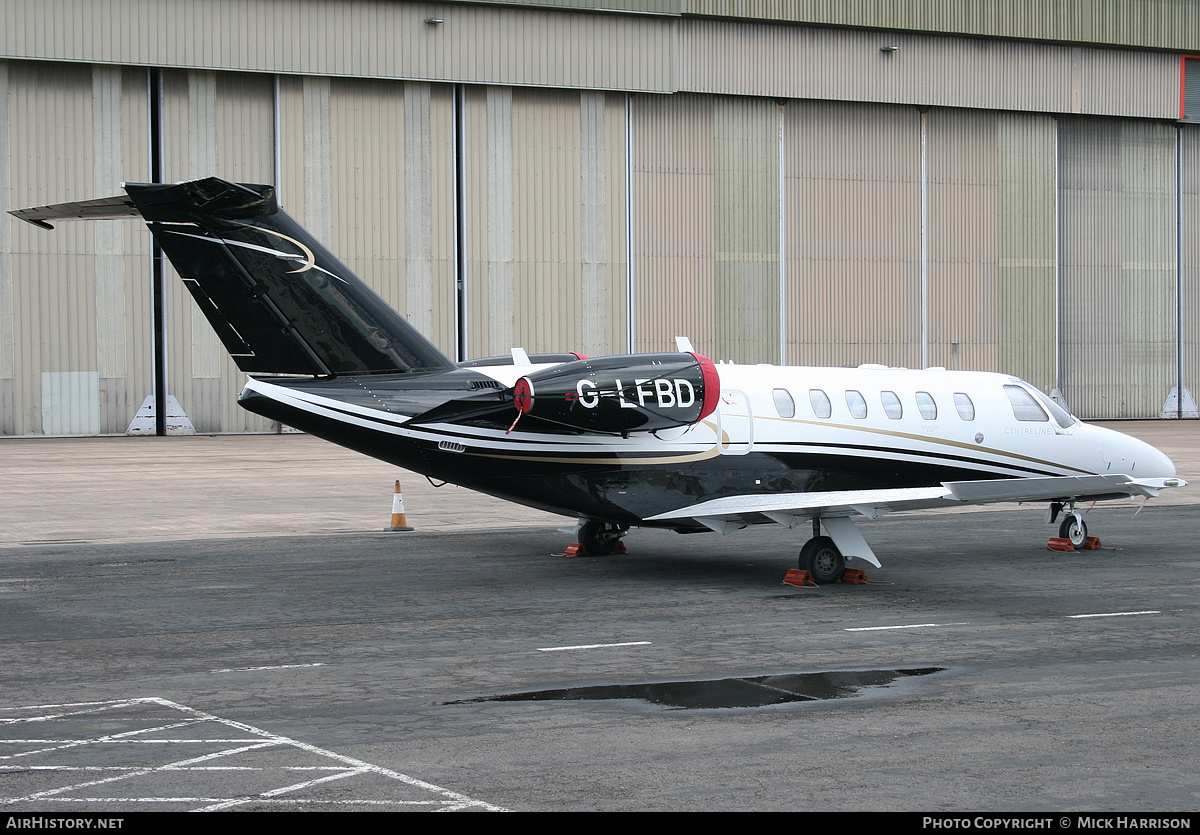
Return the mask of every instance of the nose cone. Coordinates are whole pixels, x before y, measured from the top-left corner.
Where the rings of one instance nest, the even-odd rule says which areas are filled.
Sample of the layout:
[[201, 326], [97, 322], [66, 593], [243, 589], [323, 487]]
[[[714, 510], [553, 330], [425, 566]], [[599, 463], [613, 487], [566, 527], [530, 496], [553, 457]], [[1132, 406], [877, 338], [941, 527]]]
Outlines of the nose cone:
[[1125, 434], [1101, 427], [1090, 427], [1100, 432], [1097, 436], [1100, 442], [1104, 466], [1099, 472], [1114, 474], [1125, 474], [1139, 479], [1175, 477], [1176, 469], [1170, 458], [1154, 446]]
[[1134, 460], [1134, 468], [1130, 474], [1140, 478], [1163, 478], [1176, 476], [1176, 467], [1169, 457], [1155, 447], [1140, 441], [1136, 441], [1140, 448]]

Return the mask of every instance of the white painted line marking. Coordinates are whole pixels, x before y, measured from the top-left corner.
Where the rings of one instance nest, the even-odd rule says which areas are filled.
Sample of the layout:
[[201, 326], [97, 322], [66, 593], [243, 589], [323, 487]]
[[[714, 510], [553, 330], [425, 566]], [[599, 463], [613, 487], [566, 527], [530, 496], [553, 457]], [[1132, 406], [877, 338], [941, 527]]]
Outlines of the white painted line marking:
[[[45, 738], [44, 734], [29, 734], [25, 741], [40, 748], [0, 755], [0, 773], [16, 770], [31, 773], [89, 772], [93, 779], [31, 791], [18, 797], [0, 796], [0, 803], [125, 804], [190, 803], [197, 810], [231, 809], [246, 804], [265, 805], [278, 804], [293, 808], [323, 805], [422, 808], [438, 811], [465, 809], [505, 810], [495, 806], [388, 769], [234, 721], [225, 719], [160, 698], [139, 698], [117, 701], [0, 708], [0, 728], [9, 730], [49, 723], [52, 728], [64, 721], [107, 714], [117, 721], [144, 727], [82, 739]], [[155, 765], [83, 766], [54, 760], [62, 754], [86, 746], [106, 747], [116, 743], [191, 743], [222, 746], [220, 750]], [[208, 797], [138, 794], [138, 788], [161, 788], [163, 775], [194, 771], [253, 771], [277, 783], [258, 794]], [[327, 800], [302, 795], [311, 787], [348, 778], [356, 781], [342, 800]], [[427, 800], [401, 796], [379, 798], [379, 793], [396, 794], [371, 779], [382, 777], [435, 796]], [[266, 766], [256, 751], [290, 749], [306, 753], [311, 762], [285, 765], [270, 757]], [[111, 797], [93, 792], [93, 788], [115, 784], [130, 788], [127, 793]], [[205, 735], [213, 728], [245, 734], [234, 738]], [[0, 733], [0, 752], [13, 743], [21, 744], [23, 740]], [[293, 783], [297, 772], [307, 772], [307, 778]], [[246, 755], [251, 764], [229, 761]], [[163, 721], [163, 709], [178, 721]]]
[[619, 647], [651, 645], [651, 641], [635, 641], [629, 642], [582, 645], [539, 648], [536, 651], [545, 652], [550, 652], [576, 650]]
[[252, 671], [258, 671], [282, 669], [289, 669], [318, 667], [326, 665], [322, 662], [314, 663], [279, 665], [259, 666], [236, 668], [227, 668], [215, 669], [210, 672], [214, 673], [222, 673]]
[[1107, 613], [1099, 613], [1072, 615], [1066, 617], [1074, 619], [1112, 617], [1154, 614], [1161, 614], [1160, 610], [1145, 610], [1143, 611], [1113, 612]]
[[933, 623], [868, 627], [849, 628], [845, 628], [844, 631], [856, 632], [863, 631], [879, 631], [939, 627], [969, 625], [965, 622], [958, 623], [944, 623], [946, 624]]

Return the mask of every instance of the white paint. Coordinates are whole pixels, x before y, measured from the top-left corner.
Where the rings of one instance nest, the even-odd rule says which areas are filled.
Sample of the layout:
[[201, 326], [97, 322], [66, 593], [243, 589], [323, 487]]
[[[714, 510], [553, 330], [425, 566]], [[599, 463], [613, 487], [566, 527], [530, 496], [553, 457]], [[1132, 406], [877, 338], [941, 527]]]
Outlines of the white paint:
[[67, 371], [59, 372], [43, 371], [41, 377], [41, 402], [42, 430], [44, 435], [96, 435], [100, 433], [99, 373], [94, 371]]
[[1141, 615], [1156, 614], [1161, 614], [1160, 610], [1145, 610], [1143, 611], [1113, 612], [1109, 613], [1100, 613], [1084, 614], [1067, 616], [1068, 618], [1075, 619], [1113, 617]]
[[326, 666], [323, 662], [314, 663], [279, 665], [258, 666], [237, 668], [227, 668], [215, 669], [210, 672], [214, 673], [221, 673], [286, 669], [308, 668]]
[[551, 652], [605, 648], [637, 646], [651, 645], [650, 641], [637, 641], [633, 642], [629, 642], [598, 644], [537, 648], [541, 652]]
[[1185, 419], [1194, 419], [1200, 417], [1200, 411], [1197, 407], [1197, 403], [1189, 389], [1185, 386], [1182, 390], [1182, 403], [1179, 398], [1179, 386], [1172, 387], [1160, 412], [1160, 419], [1173, 419], [1181, 417]]
[[[156, 435], [155, 404], [155, 395], [147, 395], [126, 430], [126, 435]], [[192, 423], [174, 395], [167, 394], [166, 435], [195, 435], [196, 431]]]
[[945, 624], [929, 623], [923, 624], [901, 625], [867, 627], [847, 628], [843, 631], [855, 632], [896, 630], [926, 628], [968, 625], [965, 623], [951, 623]]
[[[500, 811], [504, 809], [398, 772], [159, 698], [139, 698], [124, 700], [0, 709], [0, 725], [52, 723], [67, 718], [112, 712], [128, 723], [139, 724], [139, 710], [146, 712], [143, 725], [128, 731], [85, 739], [47, 740], [45, 747], [0, 756], [0, 771], [109, 773], [105, 776], [36, 791], [19, 796], [0, 796], [0, 804], [37, 803], [40, 809], [55, 804], [113, 803], [120, 804], [194, 803], [192, 811], [213, 811], [247, 804], [302, 808], [335, 802], [342, 807], [425, 808], [439, 812], [466, 809]], [[187, 780], [187, 772], [214, 770], [257, 772], [253, 785], [269, 784], [273, 775], [291, 775], [298, 771], [323, 771], [323, 775], [296, 782], [289, 779], [255, 794], [223, 797], [179, 796], [165, 793], [177, 779]], [[153, 751], [146, 753], [150, 761], [162, 764], [96, 767], [75, 765], [81, 749], [134, 741], [147, 745], [191, 743], [208, 747], [215, 745], [230, 747], [164, 763]], [[312, 786], [332, 780], [352, 780], [363, 777], [359, 791], [377, 796], [356, 798], [354, 787], [347, 788], [336, 802], [294, 796]], [[294, 749], [284, 757], [290, 765], [266, 766], [222, 762], [266, 749]], [[102, 795], [91, 789], [122, 783], [126, 790]], [[239, 732], [231, 738], [212, 733], [214, 725]], [[66, 763], [46, 762], [70, 749]], [[406, 786], [400, 792], [389, 789], [388, 780]], [[138, 795], [138, 789], [162, 789], [158, 794]], [[414, 789], [434, 796], [413, 798]], [[393, 792], [396, 797], [380, 799], [378, 795]], [[263, 763], [262, 757], [250, 757], [250, 762]], [[168, 711], [168, 721], [162, 721], [163, 711]], [[312, 764], [302, 763], [306, 754]]]

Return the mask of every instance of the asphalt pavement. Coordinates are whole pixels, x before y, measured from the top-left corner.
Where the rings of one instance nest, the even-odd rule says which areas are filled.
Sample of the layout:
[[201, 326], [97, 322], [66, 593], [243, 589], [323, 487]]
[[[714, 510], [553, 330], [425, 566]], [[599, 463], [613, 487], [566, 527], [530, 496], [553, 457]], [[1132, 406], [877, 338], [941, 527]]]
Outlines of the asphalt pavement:
[[[866, 584], [800, 588], [781, 584], [804, 534], [769, 525], [726, 536], [633, 530], [626, 554], [600, 559], [563, 557], [571, 521], [424, 480], [305, 435], [172, 438], [9, 439], [0, 443], [0, 807], [7, 811], [122, 811], [152, 809], [1174, 811], [1200, 806], [1194, 739], [1200, 737], [1198, 494], [1193, 485], [1151, 502], [1098, 504], [1086, 517], [1101, 551], [1052, 553], [1042, 506], [888, 516], [859, 526], [883, 562]], [[1200, 432], [1195, 422], [1117, 424], [1171, 453], [1183, 477], [1200, 482]], [[397, 478], [413, 533], [387, 533]]]

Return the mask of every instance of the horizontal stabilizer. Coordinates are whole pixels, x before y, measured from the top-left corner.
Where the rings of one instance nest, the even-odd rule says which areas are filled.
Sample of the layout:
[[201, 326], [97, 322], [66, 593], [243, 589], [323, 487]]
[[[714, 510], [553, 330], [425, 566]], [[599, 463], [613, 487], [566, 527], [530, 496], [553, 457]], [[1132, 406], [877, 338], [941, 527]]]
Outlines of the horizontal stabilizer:
[[113, 197], [9, 211], [13, 216], [45, 229], [54, 229], [50, 221], [121, 219], [141, 215], [130, 198], [124, 195]]

